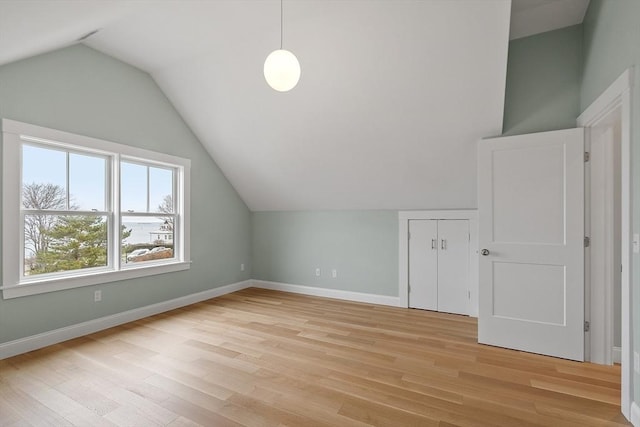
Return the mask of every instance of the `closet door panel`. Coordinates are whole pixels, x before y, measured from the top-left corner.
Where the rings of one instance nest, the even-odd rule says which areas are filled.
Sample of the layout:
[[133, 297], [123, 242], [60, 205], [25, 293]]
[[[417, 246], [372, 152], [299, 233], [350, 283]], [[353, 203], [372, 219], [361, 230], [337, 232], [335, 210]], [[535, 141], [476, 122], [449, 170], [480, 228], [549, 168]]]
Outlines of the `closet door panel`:
[[468, 287], [469, 279], [469, 220], [438, 220], [438, 293], [438, 311], [460, 314], [469, 314], [469, 291]]
[[409, 220], [409, 307], [430, 310], [438, 310], [438, 239], [437, 232], [438, 220]]

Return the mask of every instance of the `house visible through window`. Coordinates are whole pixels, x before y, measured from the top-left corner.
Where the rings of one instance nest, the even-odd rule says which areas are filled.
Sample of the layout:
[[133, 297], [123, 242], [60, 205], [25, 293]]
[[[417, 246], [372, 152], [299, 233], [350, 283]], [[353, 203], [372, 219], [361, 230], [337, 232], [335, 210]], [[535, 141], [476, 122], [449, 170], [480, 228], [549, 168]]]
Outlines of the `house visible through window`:
[[[174, 178], [175, 172], [172, 168], [160, 167], [138, 162], [120, 161], [121, 180], [122, 231], [121, 250], [125, 262], [141, 262], [164, 259], [174, 258], [174, 226], [176, 219], [174, 201]], [[151, 232], [151, 239], [143, 230], [150, 227], [161, 232]], [[145, 252], [141, 251], [137, 256], [131, 256], [131, 252], [140, 249], [149, 249]]]
[[4, 144], [3, 151], [3, 294], [5, 298], [137, 277], [188, 268], [189, 238], [188, 194], [190, 161], [177, 157], [3, 119]]

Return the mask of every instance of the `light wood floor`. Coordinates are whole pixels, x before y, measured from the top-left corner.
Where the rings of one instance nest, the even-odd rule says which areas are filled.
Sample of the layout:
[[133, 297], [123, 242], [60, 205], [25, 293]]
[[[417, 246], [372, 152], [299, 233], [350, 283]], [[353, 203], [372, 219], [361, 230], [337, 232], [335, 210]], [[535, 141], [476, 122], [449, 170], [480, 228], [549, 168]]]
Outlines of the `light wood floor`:
[[254, 289], [248, 289], [0, 362], [0, 425], [155, 426], [368, 426], [531, 426], [589, 426], [626, 425], [619, 408], [620, 368], [578, 363], [476, 344], [476, 319], [453, 315], [348, 302]]

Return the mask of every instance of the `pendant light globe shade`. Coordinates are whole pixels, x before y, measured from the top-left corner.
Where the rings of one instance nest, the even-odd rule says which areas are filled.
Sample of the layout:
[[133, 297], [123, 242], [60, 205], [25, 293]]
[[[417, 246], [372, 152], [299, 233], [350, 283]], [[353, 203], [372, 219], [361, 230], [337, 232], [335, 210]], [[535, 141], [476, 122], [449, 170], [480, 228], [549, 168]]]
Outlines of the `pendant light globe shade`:
[[264, 63], [264, 75], [266, 80], [270, 87], [277, 91], [284, 92], [288, 91], [295, 87], [299, 80], [301, 72], [300, 65], [295, 55], [288, 50], [278, 49], [269, 54]]

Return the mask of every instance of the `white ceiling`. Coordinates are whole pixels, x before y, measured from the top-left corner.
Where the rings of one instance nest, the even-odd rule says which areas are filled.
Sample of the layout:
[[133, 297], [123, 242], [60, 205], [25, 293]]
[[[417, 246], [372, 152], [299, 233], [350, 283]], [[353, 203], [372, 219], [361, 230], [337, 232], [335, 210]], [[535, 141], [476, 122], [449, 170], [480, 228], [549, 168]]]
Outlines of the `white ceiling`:
[[515, 39], [582, 23], [589, 4], [589, 0], [513, 0], [512, 9], [510, 39]]
[[[284, 2], [284, 47], [293, 51], [301, 61], [302, 75], [299, 85], [289, 93], [278, 93], [269, 88], [262, 75], [263, 60], [279, 45], [279, 2], [275, 0], [86, 0], [81, 2], [68, 0], [0, 0], [0, 64], [73, 44], [81, 36], [100, 27], [100, 31], [84, 43], [149, 72], [202, 142], [251, 210], [460, 208], [476, 206], [476, 142], [480, 138], [501, 133], [510, 13], [509, 0], [425, 0], [313, 0]], [[537, 3], [550, 3], [544, 0], [526, 0]]]

